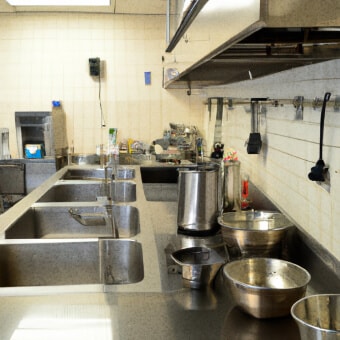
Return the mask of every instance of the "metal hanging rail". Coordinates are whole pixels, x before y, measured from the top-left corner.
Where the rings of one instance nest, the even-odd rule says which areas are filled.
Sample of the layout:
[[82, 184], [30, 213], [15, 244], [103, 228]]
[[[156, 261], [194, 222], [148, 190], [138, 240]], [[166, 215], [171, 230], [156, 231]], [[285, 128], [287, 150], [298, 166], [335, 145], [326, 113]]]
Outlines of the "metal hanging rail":
[[[316, 97], [313, 99], [306, 99], [302, 96], [297, 96], [292, 99], [283, 99], [259, 98], [224, 98], [223, 105], [227, 105], [229, 109], [232, 109], [234, 105], [251, 105], [252, 102], [257, 102], [263, 105], [267, 105], [275, 107], [283, 106], [288, 105], [292, 105], [296, 108], [313, 107], [311, 108], [316, 109], [322, 107], [323, 100], [322, 97]], [[333, 107], [335, 112], [340, 112], [340, 96], [336, 95], [333, 99], [329, 100], [329, 107]], [[207, 101], [205, 104], [206, 105], [210, 104]], [[216, 98], [210, 98], [213, 99], [218, 99]]]

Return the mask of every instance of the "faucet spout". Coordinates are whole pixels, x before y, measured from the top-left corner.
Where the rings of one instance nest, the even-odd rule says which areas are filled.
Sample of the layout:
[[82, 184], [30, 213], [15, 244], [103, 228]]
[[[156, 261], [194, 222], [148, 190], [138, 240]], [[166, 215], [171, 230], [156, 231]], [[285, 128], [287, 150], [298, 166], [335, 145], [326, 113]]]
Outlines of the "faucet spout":
[[[118, 154], [112, 154], [109, 162], [105, 165], [104, 169], [105, 173], [105, 183], [106, 189], [107, 203], [105, 206], [107, 214], [108, 223], [111, 227], [112, 231], [112, 237], [119, 239], [119, 233], [118, 228], [113, 211], [113, 206], [114, 202], [117, 202], [116, 187], [116, 180], [117, 176], [119, 159]], [[114, 192], [112, 191], [114, 186]]]
[[108, 222], [108, 223], [111, 227], [112, 233], [112, 237], [116, 239], [119, 239], [119, 234], [118, 227], [116, 221], [115, 216], [113, 212], [113, 202], [111, 202], [105, 206], [107, 214]]
[[113, 168], [111, 164], [106, 164], [104, 168], [105, 180], [105, 194], [108, 200], [112, 200], [112, 177], [114, 176], [113, 173]]
[[88, 212], [79, 212], [77, 208], [69, 208], [69, 213], [73, 219], [74, 219], [79, 223], [84, 226], [102, 226], [106, 225], [106, 222], [103, 214], [102, 213]]
[[106, 194], [108, 201], [113, 200], [113, 201], [117, 201], [116, 192], [116, 186], [114, 186], [114, 193], [112, 192], [113, 190], [113, 185], [115, 181], [116, 183], [116, 178], [118, 178], [118, 172], [119, 156], [116, 154], [112, 154], [110, 158], [110, 161], [106, 164], [104, 168], [105, 178]]

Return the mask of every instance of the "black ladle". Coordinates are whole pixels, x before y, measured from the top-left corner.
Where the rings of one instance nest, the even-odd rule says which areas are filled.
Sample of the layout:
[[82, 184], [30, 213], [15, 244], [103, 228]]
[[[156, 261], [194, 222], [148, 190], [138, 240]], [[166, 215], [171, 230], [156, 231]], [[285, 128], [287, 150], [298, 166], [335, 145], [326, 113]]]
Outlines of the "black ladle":
[[312, 181], [317, 181], [324, 182], [325, 180], [324, 176], [325, 168], [324, 170], [325, 165], [322, 154], [323, 148], [323, 142], [324, 124], [326, 105], [326, 104], [329, 100], [332, 93], [326, 92], [324, 96], [324, 97], [321, 114], [320, 125], [320, 134], [319, 155], [319, 160], [317, 161], [315, 166], [311, 168], [311, 172], [308, 174], [308, 178]]

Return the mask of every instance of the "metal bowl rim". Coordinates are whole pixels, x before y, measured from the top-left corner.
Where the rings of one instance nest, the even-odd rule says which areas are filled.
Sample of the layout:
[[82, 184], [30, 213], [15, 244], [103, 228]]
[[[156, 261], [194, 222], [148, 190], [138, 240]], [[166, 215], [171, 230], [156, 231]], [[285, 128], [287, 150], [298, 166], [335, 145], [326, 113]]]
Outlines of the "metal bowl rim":
[[329, 296], [327, 297], [333, 296], [340, 297], [340, 294], [315, 294], [307, 296], [306, 296], [296, 301], [292, 306], [290, 310], [290, 313], [293, 318], [299, 323], [300, 323], [305, 326], [312, 328], [319, 331], [323, 331], [327, 333], [329, 333], [340, 334], [340, 330], [336, 330], [323, 328], [316, 326], [306, 322], [298, 317], [294, 312], [297, 305], [306, 300], [310, 298], [320, 297]]
[[[257, 257], [255, 258], [249, 258], [237, 260], [228, 263], [223, 266], [223, 273], [225, 276], [231, 283], [236, 284], [242, 287], [254, 290], [261, 291], [285, 291], [285, 292], [298, 289], [307, 286], [311, 279], [310, 273], [304, 268], [292, 262], [274, 258]], [[227, 267], [236, 263], [244, 262], [248, 262], [250, 260], [265, 260], [267, 263], [270, 259], [271, 262], [279, 262], [288, 264], [297, 268], [306, 274], [306, 284], [298, 285], [294, 287], [284, 288], [277, 288], [258, 286], [249, 284], [238, 280], [230, 276], [228, 272], [226, 271]]]
[[[195, 246], [193, 247], [188, 247], [179, 249], [170, 254], [171, 258], [178, 264], [184, 267], [203, 267], [217, 265], [221, 265], [225, 264], [225, 259], [217, 253], [214, 249], [204, 246]], [[209, 252], [214, 254], [215, 255], [217, 259], [215, 261], [203, 263], [187, 263], [180, 260], [176, 257], [176, 254], [178, 254], [182, 252], [189, 251], [195, 249], [205, 249], [209, 250]]]
[[[284, 214], [278, 211], [262, 210], [256, 210], [252, 211], [240, 211], [235, 213], [247, 215], [246, 214], [253, 212], [253, 213], [260, 212], [267, 214], [275, 214], [283, 216], [287, 221], [287, 225], [282, 226], [264, 230], [258, 229], [250, 229], [238, 227], [237, 226], [227, 225], [227, 222], [224, 221], [223, 218], [225, 215], [233, 215], [235, 212], [229, 212], [224, 213], [217, 218], [218, 223], [221, 227], [223, 233], [223, 229], [238, 230], [250, 232], [262, 232], [267, 233], [271, 231], [274, 231], [283, 230], [294, 226], [294, 223], [289, 220]], [[243, 222], [245, 221], [233, 221], [235, 222], [231, 222], [229, 223]]]

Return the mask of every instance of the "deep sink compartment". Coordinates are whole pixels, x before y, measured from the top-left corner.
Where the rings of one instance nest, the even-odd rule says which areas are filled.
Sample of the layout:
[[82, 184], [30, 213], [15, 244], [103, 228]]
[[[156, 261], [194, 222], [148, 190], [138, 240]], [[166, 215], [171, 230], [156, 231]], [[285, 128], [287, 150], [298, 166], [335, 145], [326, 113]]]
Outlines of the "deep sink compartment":
[[[194, 170], [199, 168], [203, 164], [199, 163], [199, 164], [172, 165], [154, 166], [141, 166], [140, 169], [144, 192], [145, 196], [148, 201], [163, 201], [176, 202], [178, 198], [178, 183], [179, 171], [184, 170]], [[210, 164], [210, 165], [215, 163], [204, 163], [204, 165]]]
[[[65, 174], [61, 179], [68, 180], [88, 180], [105, 179], [105, 169], [103, 168], [92, 169], [82, 168], [69, 168]], [[117, 170], [117, 179], [135, 179], [135, 169], [126, 167], [119, 167]], [[108, 174], [111, 179], [112, 172], [112, 168], [108, 168]]]
[[[107, 187], [103, 181], [98, 181], [94, 182], [82, 180], [72, 180], [74, 181], [58, 182], [47, 191], [37, 202], [92, 202], [97, 201], [100, 197], [107, 196]], [[114, 201], [121, 202], [132, 202], [136, 201], [136, 183], [132, 181], [124, 181], [120, 180], [112, 183], [112, 197]]]
[[[106, 208], [103, 206], [84, 206], [75, 208], [70, 205], [59, 207], [54, 206], [34, 207], [30, 208], [5, 231], [5, 239], [12, 239], [41, 238], [79, 238], [108, 237], [112, 236], [112, 228], [107, 218]], [[120, 238], [128, 238], [137, 235], [140, 231], [140, 220], [138, 208], [128, 205], [113, 205], [113, 212], [118, 229]], [[70, 208], [81, 216], [85, 223], [82, 224], [70, 215]]]
[[149, 167], [145, 166], [141, 166], [140, 168], [142, 181], [144, 183], [177, 183], [178, 179], [178, 167], [174, 166], [153, 166]]
[[178, 171], [178, 167], [174, 166], [165, 167], [167, 166], [160, 167], [156, 166], [152, 167], [141, 166], [140, 168], [142, 181], [145, 196], [147, 201], [169, 201], [173, 202], [177, 201], [177, 191]]
[[17, 287], [98, 284], [128, 284], [140, 282], [144, 277], [144, 271], [142, 245], [134, 240], [110, 239], [100, 239], [95, 241], [91, 241], [53, 242], [0, 244], [0, 287]]

